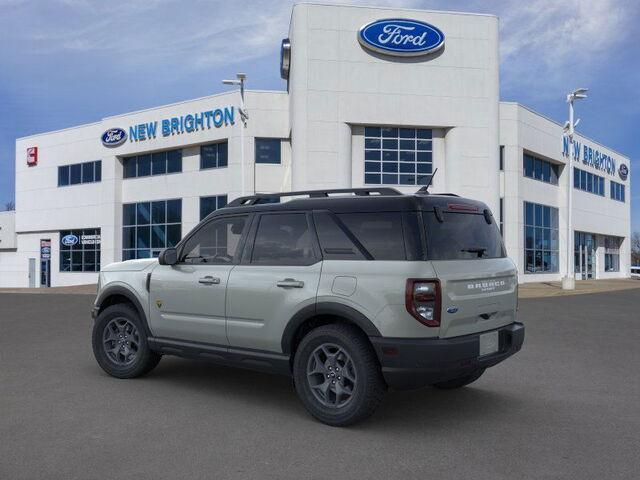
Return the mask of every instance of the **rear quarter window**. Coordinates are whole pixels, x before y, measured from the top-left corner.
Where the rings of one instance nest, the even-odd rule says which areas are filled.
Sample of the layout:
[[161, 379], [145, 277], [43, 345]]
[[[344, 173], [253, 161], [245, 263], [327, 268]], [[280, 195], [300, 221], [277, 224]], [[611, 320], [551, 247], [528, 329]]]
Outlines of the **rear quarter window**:
[[455, 260], [501, 258], [506, 256], [499, 230], [494, 219], [489, 224], [482, 213], [443, 212], [441, 223], [436, 217], [435, 212], [424, 212], [423, 216], [427, 243], [427, 251], [429, 260]]
[[407, 260], [404, 241], [402, 217], [401, 212], [375, 212], [373, 213], [349, 213], [337, 214], [338, 218], [372, 256], [374, 260]]

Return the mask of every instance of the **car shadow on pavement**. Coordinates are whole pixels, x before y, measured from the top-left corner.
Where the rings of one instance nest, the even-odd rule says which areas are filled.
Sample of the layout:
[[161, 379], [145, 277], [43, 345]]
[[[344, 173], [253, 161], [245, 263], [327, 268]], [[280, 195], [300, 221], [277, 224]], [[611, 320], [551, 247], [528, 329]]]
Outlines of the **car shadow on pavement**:
[[[531, 403], [533, 399], [524, 400], [516, 391], [493, 390], [493, 386], [487, 386], [483, 378], [473, 385], [455, 390], [441, 390], [430, 388], [408, 391], [388, 391], [379, 408], [372, 418], [352, 428], [370, 431], [400, 427], [405, 431], [422, 431], [426, 428], [433, 431], [450, 428], [454, 423], [458, 425], [483, 419], [483, 421], [497, 420], [521, 410], [524, 403]], [[146, 377], [149, 381], [165, 383], [171, 391], [182, 390], [181, 396], [190, 391], [209, 394], [214, 398], [228, 400], [264, 410], [283, 411], [314, 423], [298, 399], [291, 379], [287, 377], [222, 366], [207, 362], [174, 358], [164, 358], [158, 367]]]

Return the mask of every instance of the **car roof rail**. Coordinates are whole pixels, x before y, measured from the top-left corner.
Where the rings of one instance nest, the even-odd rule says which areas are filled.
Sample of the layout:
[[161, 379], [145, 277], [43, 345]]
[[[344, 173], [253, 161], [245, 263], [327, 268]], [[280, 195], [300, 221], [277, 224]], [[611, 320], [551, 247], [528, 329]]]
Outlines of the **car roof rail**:
[[278, 199], [282, 197], [305, 196], [312, 198], [327, 198], [332, 194], [340, 194], [351, 193], [357, 196], [373, 196], [372, 194], [379, 196], [395, 196], [404, 194], [393, 188], [385, 187], [380, 188], [367, 188], [335, 189], [311, 190], [300, 191], [271, 193], [265, 193], [239, 197], [228, 203], [225, 207], [251, 206], [262, 203], [266, 200], [271, 200]]

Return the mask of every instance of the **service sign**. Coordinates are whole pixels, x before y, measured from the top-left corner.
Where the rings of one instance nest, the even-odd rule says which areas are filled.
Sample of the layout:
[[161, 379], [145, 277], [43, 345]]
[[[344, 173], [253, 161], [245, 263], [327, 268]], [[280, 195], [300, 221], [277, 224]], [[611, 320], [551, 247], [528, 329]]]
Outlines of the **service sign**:
[[415, 56], [424, 55], [435, 52], [443, 47], [445, 38], [443, 32], [433, 25], [418, 20], [393, 18], [373, 21], [361, 27], [358, 33], [358, 40], [363, 47], [378, 53], [395, 56]]
[[49, 260], [51, 257], [51, 240], [49, 239], [41, 239], [40, 242], [40, 256], [41, 260]]

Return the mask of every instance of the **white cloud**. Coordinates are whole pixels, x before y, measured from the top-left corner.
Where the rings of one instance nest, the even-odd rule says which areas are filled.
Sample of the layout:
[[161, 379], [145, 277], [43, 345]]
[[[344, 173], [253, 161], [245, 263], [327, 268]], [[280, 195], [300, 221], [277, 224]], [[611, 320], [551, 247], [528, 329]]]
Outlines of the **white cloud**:
[[613, 0], [531, 0], [527, 2], [504, 2], [500, 5], [501, 37], [501, 55], [503, 78], [503, 90], [522, 89], [534, 86], [538, 95], [544, 95], [561, 88], [566, 89], [568, 78], [589, 80], [598, 73], [597, 67], [607, 62], [602, 57], [617, 46], [629, 40], [630, 24], [638, 20], [636, 15], [638, 8], [637, 2]]

